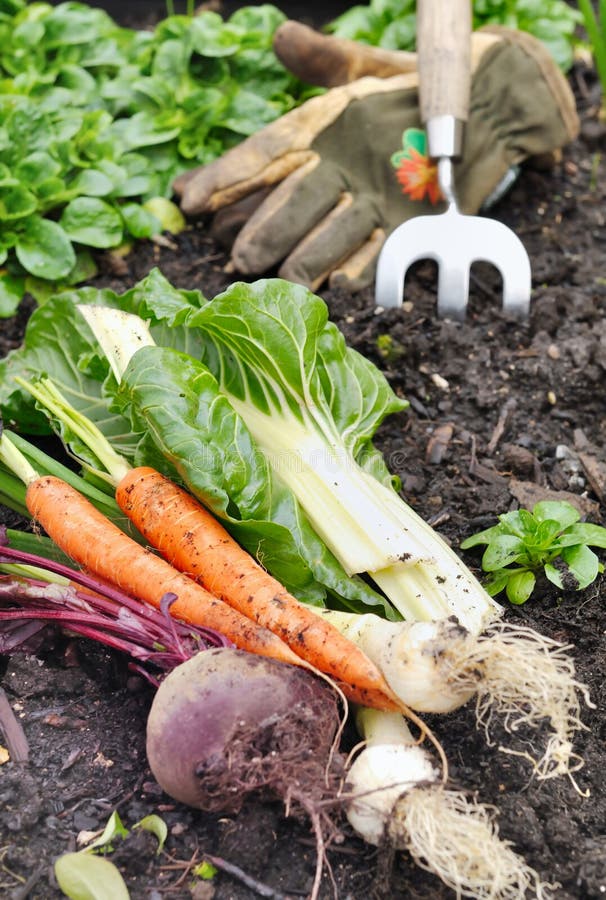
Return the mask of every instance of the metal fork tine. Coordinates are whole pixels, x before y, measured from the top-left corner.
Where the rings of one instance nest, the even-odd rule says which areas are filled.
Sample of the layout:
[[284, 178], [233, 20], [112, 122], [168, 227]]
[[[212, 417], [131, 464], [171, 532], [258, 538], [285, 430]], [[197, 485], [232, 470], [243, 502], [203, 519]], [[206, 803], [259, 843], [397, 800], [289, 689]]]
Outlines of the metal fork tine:
[[378, 260], [375, 290], [376, 303], [385, 308], [401, 306], [403, 299], [406, 273], [412, 264], [423, 259], [435, 260], [438, 265], [438, 315], [461, 321], [465, 318], [469, 291], [470, 268], [473, 262], [485, 261], [496, 267], [503, 279], [503, 308], [506, 313], [523, 318], [528, 316], [531, 286], [531, 270], [529, 258], [523, 244], [514, 232], [498, 221], [464, 215], [452, 208], [442, 214], [416, 218], [396, 228], [385, 242]]
[[438, 266], [438, 299], [437, 308], [439, 317], [463, 321], [465, 317], [468, 300], [470, 271], [468, 266], [459, 264], [455, 267], [439, 259]]

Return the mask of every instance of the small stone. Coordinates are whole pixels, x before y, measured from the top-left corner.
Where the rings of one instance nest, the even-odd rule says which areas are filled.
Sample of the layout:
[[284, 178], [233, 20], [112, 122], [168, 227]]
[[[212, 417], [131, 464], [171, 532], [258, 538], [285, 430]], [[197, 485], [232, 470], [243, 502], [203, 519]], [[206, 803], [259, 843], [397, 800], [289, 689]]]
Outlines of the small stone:
[[434, 373], [431, 375], [431, 379], [434, 384], [439, 390], [448, 391], [450, 390], [449, 382], [438, 373]]
[[503, 446], [503, 461], [507, 469], [511, 470], [514, 474], [527, 477], [531, 477], [534, 473], [537, 462], [535, 455], [526, 447], [515, 444], [507, 444]]
[[547, 349], [547, 355], [550, 359], [555, 360], [560, 359], [561, 354], [558, 346], [554, 344], [550, 344]]

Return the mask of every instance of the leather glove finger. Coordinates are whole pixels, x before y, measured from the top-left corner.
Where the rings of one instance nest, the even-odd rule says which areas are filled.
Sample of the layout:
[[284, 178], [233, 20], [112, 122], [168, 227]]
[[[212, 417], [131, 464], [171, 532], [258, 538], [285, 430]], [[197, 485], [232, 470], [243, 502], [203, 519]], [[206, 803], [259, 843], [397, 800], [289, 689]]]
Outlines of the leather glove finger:
[[303, 284], [314, 290], [321, 285], [332, 271], [352, 255], [352, 251], [365, 245], [378, 224], [379, 216], [375, 205], [369, 197], [354, 198], [350, 192], [344, 192], [335, 207], [312, 229], [304, 237], [284, 261], [279, 270], [279, 276], [291, 281]]
[[257, 191], [237, 202], [218, 211], [213, 218], [210, 229], [211, 237], [224, 247], [230, 249], [240, 231], [256, 210], [270, 194], [272, 187], [268, 186]]
[[377, 260], [387, 235], [383, 228], [376, 228], [365, 242], [348, 257], [329, 273], [328, 278], [329, 287], [343, 289], [353, 293], [363, 289], [371, 285], [375, 278]]
[[302, 239], [309, 232], [324, 218], [337, 203], [341, 194], [347, 189], [337, 165], [330, 163], [322, 163], [319, 156], [314, 156], [303, 167], [292, 173], [276, 188], [254, 213], [238, 235], [232, 250], [232, 260], [237, 270], [246, 274], [260, 273], [269, 270], [284, 259]]
[[287, 20], [276, 30], [273, 41], [273, 50], [284, 66], [303, 82], [328, 88], [348, 83], [366, 75], [372, 75], [383, 78], [401, 73], [416, 71], [417, 55], [406, 51], [388, 50], [355, 41], [323, 34], [297, 21]]
[[260, 189], [276, 184], [309, 161], [313, 154], [310, 148], [317, 136], [334, 122], [357, 94], [361, 81], [337, 87], [326, 93], [312, 98], [265, 127], [209, 164], [198, 167], [178, 177], [173, 184], [174, 190], [181, 198], [181, 208], [186, 215], [211, 213], [236, 202]]

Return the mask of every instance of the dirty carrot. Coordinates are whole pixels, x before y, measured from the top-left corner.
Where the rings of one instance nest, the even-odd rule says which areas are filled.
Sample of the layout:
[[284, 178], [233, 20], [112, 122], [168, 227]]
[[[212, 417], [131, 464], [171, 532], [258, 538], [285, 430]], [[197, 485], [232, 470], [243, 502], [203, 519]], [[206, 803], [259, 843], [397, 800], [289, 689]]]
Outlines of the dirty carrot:
[[352, 696], [352, 688], [366, 707], [402, 709], [377, 667], [348, 639], [302, 604], [248, 554], [216, 519], [190, 494], [151, 467], [137, 467], [125, 473], [116, 489], [116, 502], [144, 537], [175, 567], [234, 608], [280, 637], [294, 652], [320, 671], [337, 680], [347, 695]]
[[140, 600], [159, 608], [164, 594], [173, 593], [178, 597], [171, 608], [171, 615], [185, 622], [210, 628], [220, 632], [238, 648], [293, 664], [301, 664], [300, 659], [280, 638], [243, 615], [174, 568], [166, 561], [132, 539], [109, 520], [75, 489], [55, 476], [40, 476], [4, 433], [0, 438], [0, 458], [26, 485], [25, 503], [28, 511], [60, 549], [83, 568]]
[[212, 628], [222, 633], [239, 648], [292, 663], [298, 661], [288, 647], [267, 629], [259, 628], [249, 619], [236, 613], [232, 608], [178, 571], [150, 550], [140, 546], [125, 534], [69, 485], [52, 476], [42, 476], [27, 486], [26, 503], [29, 512], [61, 549], [85, 569], [107, 580], [124, 591], [156, 607], [167, 592], [178, 596], [170, 612], [177, 618], [189, 623]]

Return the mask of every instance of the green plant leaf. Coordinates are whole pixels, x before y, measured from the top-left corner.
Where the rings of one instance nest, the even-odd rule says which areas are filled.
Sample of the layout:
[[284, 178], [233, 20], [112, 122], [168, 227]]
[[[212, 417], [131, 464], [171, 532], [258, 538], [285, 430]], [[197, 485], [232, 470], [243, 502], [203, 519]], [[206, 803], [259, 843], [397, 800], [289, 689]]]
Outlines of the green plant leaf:
[[535, 523], [530, 513], [526, 510], [522, 509], [518, 509], [499, 515], [499, 520], [501, 533], [507, 533], [515, 535], [521, 538], [527, 535], [529, 529], [534, 530]]
[[242, 37], [242, 31], [227, 24], [223, 20], [216, 12], [205, 12], [194, 18], [189, 29], [189, 34], [194, 51], [204, 57], [220, 57], [234, 55], [240, 48]]
[[68, 236], [61, 226], [56, 222], [38, 217], [33, 217], [28, 220], [23, 234], [19, 239], [15, 247], [16, 256], [23, 267], [26, 271], [37, 277], [52, 280], [58, 280], [67, 275], [75, 263], [75, 251]]
[[536, 533], [533, 538], [533, 545], [540, 549], [549, 549], [552, 545], [562, 530], [562, 526], [559, 522], [552, 519], [545, 519], [539, 523]]
[[578, 522], [567, 529], [565, 533], [561, 536], [568, 544], [579, 543], [606, 549], [606, 528], [592, 523], [584, 523]]
[[574, 506], [566, 501], [539, 501], [533, 508], [533, 515], [537, 521], [542, 522], [549, 520], [555, 520], [560, 526], [561, 531], [565, 529], [580, 519], [580, 514]]
[[520, 605], [526, 602], [531, 595], [536, 583], [535, 575], [531, 571], [524, 570], [510, 576], [507, 582], [506, 589], [506, 594], [510, 602], [516, 605]]
[[139, 828], [153, 833], [158, 838], [158, 843], [157, 854], [161, 853], [168, 835], [168, 827], [164, 820], [159, 816], [155, 814], [150, 814], [139, 821], [133, 826], [133, 830]]
[[[117, 449], [132, 446], [133, 440], [125, 420], [109, 413], [109, 402], [101, 397], [101, 385], [93, 369], [81, 362], [75, 366], [73, 360], [93, 355], [97, 347], [82, 318], [74, 308], [74, 304], [88, 295], [87, 288], [82, 293], [76, 291], [53, 297], [33, 312], [27, 325], [24, 345], [0, 360], [0, 406], [7, 421], [14, 420], [22, 429], [31, 434], [47, 434], [50, 430], [45, 416], [35, 410], [32, 398], [14, 382], [14, 375], [20, 375], [28, 380], [37, 375], [48, 374], [73, 406], [97, 423], [114, 442]], [[109, 305], [116, 305], [116, 295], [109, 291], [93, 290], [96, 301]], [[68, 349], [65, 340], [65, 333], [70, 335]], [[105, 370], [99, 377], [103, 379], [106, 374]]]
[[129, 893], [125, 883], [119, 871], [113, 863], [106, 859], [87, 852], [66, 853], [56, 860], [54, 868], [58, 884], [65, 895], [72, 900], [129, 900]]
[[133, 203], [128, 203], [121, 207], [121, 211], [127, 231], [135, 238], [148, 238], [161, 232], [162, 226], [158, 218], [145, 208], [139, 204]]
[[98, 169], [92, 168], [81, 170], [71, 184], [71, 188], [76, 194], [92, 197], [101, 197], [109, 195], [114, 190], [114, 184], [111, 178], [106, 174]]
[[20, 276], [15, 276], [3, 270], [0, 274], [0, 318], [6, 318], [15, 314], [25, 292], [25, 279]]
[[564, 590], [565, 586], [562, 571], [552, 563], [545, 563], [543, 567], [544, 573], [549, 581], [559, 588]]
[[502, 570], [497, 570], [489, 574], [484, 583], [484, 587], [491, 596], [496, 596], [506, 588], [508, 581], [511, 576], [511, 570], [501, 569]]
[[[595, 580], [599, 571], [599, 561], [597, 555], [588, 547], [584, 545], [579, 545], [572, 547], [564, 548], [561, 554], [562, 559], [568, 567], [570, 576], [577, 582], [576, 590], [581, 590], [585, 588]], [[568, 587], [568, 581], [566, 578], [564, 586]]]
[[60, 224], [64, 231], [73, 241], [97, 248], [110, 248], [120, 244], [123, 236], [123, 222], [120, 213], [107, 203], [97, 198], [79, 197], [69, 203], [65, 208], [61, 216]]
[[466, 550], [476, 546], [490, 543], [495, 538], [503, 533], [503, 531], [500, 525], [496, 525], [476, 533], [465, 539], [460, 545], [462, 549]]
[[57, 160], [48, 153], [44, 151], [36, 151], [23, 158], [15, 168], [15, 175], [20, 181], [28, 184], [34, 186], [61, 172], [62, 166]]
[[24, 186], [19, 184], [14, 186], [0, 186], [0, 221], [5, 221], [9, 222], [24, 218], [31, 215], [37, 208], [38, 203], [35, 195]]
[[108, 847], [118, 838], [123, 838], [127, 837], [129, 833], [127, 828], [123, 824], [117, 811], [113, 811], [105, 826], [103, 833], [86, 846], [86, 852]]
[[161, 197], [154, 197], [143, 203], [143, 208], [153, 215], [161, 224], [163, 230], [176, 235], [182, 232], [186, 227], [186, 221], [178, 206], [168, 199]]
[[490, 572], [495, 571], [518, 561], [525, 555], [525, 545], [523, 541], [514, 535], [502, 534], [496, 536], [487, 547], [482, 558], [482, 566], [485, 571]]

